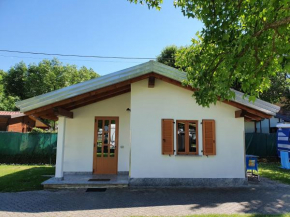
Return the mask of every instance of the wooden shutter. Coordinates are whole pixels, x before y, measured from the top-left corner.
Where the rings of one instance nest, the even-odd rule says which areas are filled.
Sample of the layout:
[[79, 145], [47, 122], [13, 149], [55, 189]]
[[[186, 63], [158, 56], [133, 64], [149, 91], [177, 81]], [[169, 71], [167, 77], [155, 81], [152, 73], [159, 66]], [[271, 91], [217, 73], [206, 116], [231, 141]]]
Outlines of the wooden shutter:
[[215, 120], [204, 120], [202, 121], [203, 129], [203, 154], [206, 155], [216, 155], [216, 146], [215, 129]]
[[174, 153], [174, 120], [172, 119], [162, 119], [162, 154], [165, 155], [173, 155]]

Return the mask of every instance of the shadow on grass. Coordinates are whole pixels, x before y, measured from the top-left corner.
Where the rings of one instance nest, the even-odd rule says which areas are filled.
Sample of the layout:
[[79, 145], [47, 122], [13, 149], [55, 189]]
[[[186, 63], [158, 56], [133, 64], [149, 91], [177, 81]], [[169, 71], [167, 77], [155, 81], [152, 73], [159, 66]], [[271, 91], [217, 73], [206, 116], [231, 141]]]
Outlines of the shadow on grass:
[[[9, 173], [9, 174], [1, 176], [0, 177], [0, 192], [13, 192], [24, 191], [39, 190], [43, 189], [41, 183], [51, 177], [45, 177], [42, 175], [53, 175], [54, 173], [55, 168], [53, 167], [41, 166], [34, 166], [36, 167], [31, 166], [31, 168], [19, 170], [15, 170], [16, 166], [7, 165], [3, 166], [3, 164], [0, 168], [0, 169], [4, 170], [5, 168]], [[25, 166], [19, 166], [20, 169]], [[11, 166], [11, 171], [9, 171], [9, 170]], [[15, 172], [12, 172], [14, 168]]]

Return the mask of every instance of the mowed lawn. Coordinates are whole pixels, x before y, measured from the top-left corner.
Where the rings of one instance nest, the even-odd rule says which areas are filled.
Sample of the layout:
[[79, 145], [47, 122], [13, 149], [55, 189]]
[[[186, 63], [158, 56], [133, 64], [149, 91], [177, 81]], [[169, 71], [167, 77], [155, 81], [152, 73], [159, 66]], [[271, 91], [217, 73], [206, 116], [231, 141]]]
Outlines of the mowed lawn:
[[183, 217], [290, 217], [290, 214], [281, 214], [273, 215], [257, 214], [212, 214], [206, 215], [208, 214], [203, 214], [199, 215], [188, 215]]
[[[41, 183], [49, 178], [48, 176], [54, 175], [55, 167], [46, 165], [8, 165], [0, 164], [0, 192], [15, 192], [22, 191], [39, 190], [43, 189]], [[259, 172], [260, 176], [264, 177], [290, 185], [290, 170], [280, 169], [280, 163], [259, 163]]]
[[290, 184], [290, 170], [282, 169], [280, 163], [261, 163], [263, 162], [259, 163], [259, 174], [260, 176], [268, 178], [275, 181], [278, 181], [285, 184]]
[[39, 165], [2, 165], [4, 164], [0, 165], [0, 192], [15, 192], [22, 191], [39, 190], [43, 189], [41, 183], [51, 177], [46, 177], [42, 175], [54, 175], [55, 168], [53, 166]]

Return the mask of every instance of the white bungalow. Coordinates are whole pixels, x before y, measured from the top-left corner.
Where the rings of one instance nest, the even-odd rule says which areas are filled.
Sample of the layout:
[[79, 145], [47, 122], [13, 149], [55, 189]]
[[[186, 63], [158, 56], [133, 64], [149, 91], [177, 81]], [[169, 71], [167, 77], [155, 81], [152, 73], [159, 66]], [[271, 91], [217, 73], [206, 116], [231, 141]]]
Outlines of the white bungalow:
[[[245, 168], [244, 125], [245, 120], [259, 120], [263, 118], [271, 118], [279, 111], [279, 107], [258, 99], [254, 104], [243, 98], [243, 94], [236, 91], [236, 98], [229, 101], [220, 102], [207, 108], [202, 107], [197, 104], [192, 96], [194, 89], [182, 86], [181, 81], [187, 78], [185, 73], [157, 62], [152, 61], [42, 95], [16, 103], [20, 110], [26, 114], [48, 119], [58, 120], [58, 132], [57, 155], [55, 178], [44, 183], [46, 187], [58, 186], [75, 187], [79, 184], [85, 184], [89, 186], [100, 184], [114, 184], [116, 180], [123, 180], [122, 184], [133, 186], [174, 186], [178, 185], [195, 186], [237, 186], [245, 184], [246, 179]], [[106, 183], [105, 177], [109, 177]]]

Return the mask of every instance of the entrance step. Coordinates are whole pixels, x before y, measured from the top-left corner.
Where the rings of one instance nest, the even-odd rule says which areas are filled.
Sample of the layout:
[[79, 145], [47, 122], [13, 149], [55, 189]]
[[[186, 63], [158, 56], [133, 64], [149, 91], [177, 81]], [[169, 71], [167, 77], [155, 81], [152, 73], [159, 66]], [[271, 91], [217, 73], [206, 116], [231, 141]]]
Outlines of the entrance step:
[[49, 179], [42, 183], [44, 187], [44, 189], [52, 189], [85, 188], [124, 188], [128, 187], [129, 183], [129, 176], [127, 175], [92, 175], [75, 174], [71, 174], [67, 175], [64, 175], [63, 181], [55, 178], [54, 177]]

